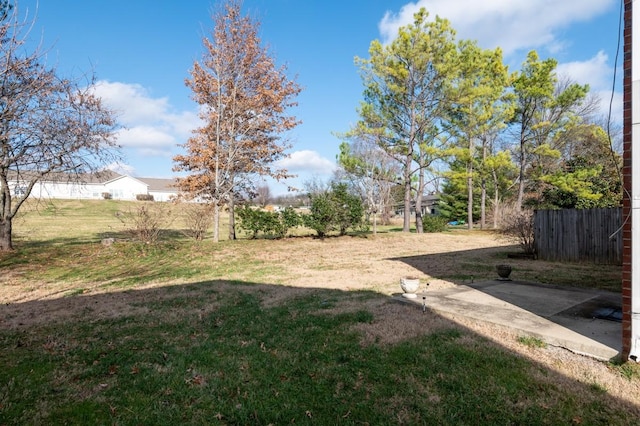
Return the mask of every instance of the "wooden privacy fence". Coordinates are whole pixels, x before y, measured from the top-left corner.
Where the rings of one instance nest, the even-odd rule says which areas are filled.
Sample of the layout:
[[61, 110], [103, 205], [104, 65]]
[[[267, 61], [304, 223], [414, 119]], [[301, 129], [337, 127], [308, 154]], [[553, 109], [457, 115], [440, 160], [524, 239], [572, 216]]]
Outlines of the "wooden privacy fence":
[[593, 209], [536, 210], [534, 216], [534, 235], [537, 257], [545, 260], [562, 261], [589, 262], [603, 264], [622, 264], [622, 208], [600, 208]]

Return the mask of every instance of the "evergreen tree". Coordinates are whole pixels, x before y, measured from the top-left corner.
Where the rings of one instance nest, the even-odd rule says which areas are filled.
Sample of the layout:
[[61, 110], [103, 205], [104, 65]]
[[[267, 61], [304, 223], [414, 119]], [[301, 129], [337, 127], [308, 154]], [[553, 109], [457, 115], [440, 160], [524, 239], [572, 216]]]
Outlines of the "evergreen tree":
[[451, 95], [448, 84], [456, 74], [454, 32], [447, 20], [436, 16], [432, 22], [428, 20], [428, 13], [423, 7], [414, 17], [414, 22], [399, 29], [397, 37], [387, 46], [375, 39], [369, 47], [370, 59], [358, 59], [365, 88], [364, 101], [359, 110], [360, 120], [354, 133], [370, 135], [385, 151], [402, 165], [401, 182], [404, 189], [404, 211], [403, 232], [409, 232], [412, 195], [416, 210], [416, 222], [417, 232], [423, 232], [421, 211], [422, 199], [428, 179], [428, 174], [435, 163], [446, 156], [446, 139], [441, 139], [443, 117], [447, 113]]

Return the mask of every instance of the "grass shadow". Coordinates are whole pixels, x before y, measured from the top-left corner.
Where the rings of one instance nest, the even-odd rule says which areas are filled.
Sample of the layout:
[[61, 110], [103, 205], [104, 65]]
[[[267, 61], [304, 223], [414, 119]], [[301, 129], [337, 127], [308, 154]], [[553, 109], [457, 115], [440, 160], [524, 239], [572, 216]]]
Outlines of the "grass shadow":
[[631, 424], [640, 413], [639, 406], [610, 394], [604, 383], [575, 380], [531, 359], [543, 353], [546, 348], [525, 348], [531, 357], [490, 340], [434, 312], [394, 301], [377, 293], [289, 287], [250, 282], [207, 281], [189, 284], [103, 293], [77, 292], [62, 298], [29, 301], [0, 306], [0, 339], [3, 343], [0, 376], [0, 415], [7, 424], [40, 423], [143, 423], [164, 424], [189, 423], [226, 424], [312, 422], [323, 424], [449, 424], [530, 423], [571, 424], [578, 419], [586, 424]]
[[[512, 266], [513, 270], [511, 277], [516, 280], [538, 282], [562, 286], [567, 286], [605, 290], [615, 292], [621, 292], [621, 267], [617, 265], [606, 265], [582, 263], [556, 262], [544, 261], [527, 257], [510, 258], [510, 254], [519, 251], [519, 246], [513, 245], [467, 250], [461, 250], [420, 255], [394, 257], [389, 259], [407, 264], [429, 276], [453, 282], [457, 284], [467, 284], [477, 281], [499, 278], [495, 269], [498, 264], [506, 263]], [[593, 279], [594, 275], [598, 277], [597, 281]]]

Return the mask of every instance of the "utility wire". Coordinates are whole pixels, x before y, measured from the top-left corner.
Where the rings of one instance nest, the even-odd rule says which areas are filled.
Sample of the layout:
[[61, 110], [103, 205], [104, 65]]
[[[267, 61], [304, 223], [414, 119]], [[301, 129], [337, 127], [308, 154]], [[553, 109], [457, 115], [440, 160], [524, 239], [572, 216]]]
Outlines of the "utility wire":
[[[624, 15], [624, 0], [620, 0], [619, 17], [617, 40], [617, 44], [614, 62], [612, 87], [608, 110], [606, 129], [612, 160], [616, 168], [622, 190], [631, 202], [631, 194], [626, 190], [621, 169], [616, 158], [611, 135], [611, 121], [616, 82], [617, 82], [617, 73], [619, 56], [623, 29]], [[620, 227], [612, 234], [608, 237], [611, 239], [621, 231], [629, 220], [631, 216], [631, 209], [630, 209]]]

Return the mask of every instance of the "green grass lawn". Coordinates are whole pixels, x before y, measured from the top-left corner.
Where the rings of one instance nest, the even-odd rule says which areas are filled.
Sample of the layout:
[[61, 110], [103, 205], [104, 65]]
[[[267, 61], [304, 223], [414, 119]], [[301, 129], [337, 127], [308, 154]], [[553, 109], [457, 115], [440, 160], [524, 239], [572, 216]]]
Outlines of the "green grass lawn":
[[[54, 203], [56, 207], [27, 211], [17, 229], [17, 251], [0, 255], [1, 289], [25, 296], [0, 306], [0, 425], [80, 424], [159, 425], [194, 424], [310, 424], [545, 425], [637, 425], [640, 407], [611, 395], [605, 382], [594, 376], [579, 382], [535, 361], [535, 352], [548, 349], [524, 339], [519, 344], [534, 355], [529, 358], [435, 314], [391, 301], [387, 295], [374, 292], [282, 286], [296, 260], [271, 262], [254, 254], [271, 249], [292, 252], [302, 239], [286, 242], [262, 240], [198, 244], [180, 236], [180, 222], [174, 221], [166, 239], [155, 246], [123, 241], [106, 248], [98, 241], [107, 234], [121, 235], [122, 225], [114, 217], [116, 210], [131, 206], [112, 201], [96, 203], [75, 201]], [[607, 371], [637, 390], [640, 386], [640, 372], [633, 365], [609, 366]], [[44, 297], [29, 296], [43, 286], [50, 289]], [[479, 258], [470, 264], [483, 264]]]

